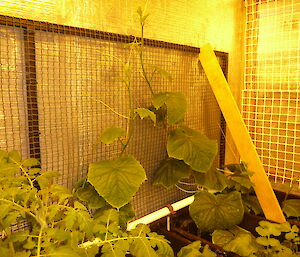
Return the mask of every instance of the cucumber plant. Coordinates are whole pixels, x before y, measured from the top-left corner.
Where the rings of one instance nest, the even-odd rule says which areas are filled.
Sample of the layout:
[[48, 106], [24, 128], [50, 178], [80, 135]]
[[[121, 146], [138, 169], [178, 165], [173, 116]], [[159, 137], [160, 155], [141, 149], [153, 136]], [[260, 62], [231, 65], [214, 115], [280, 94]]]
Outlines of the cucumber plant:
[[204, 232], [211, 231], [217, 228], [227, 228], [241, 222], [244, 212], [241, 192], [236, 190], [224, 190], [229, 187], [229, 182], [232, 181], [230, 188], [237, 187], [238, 182], [232, 183], [235, 180], [241, 179], [240, 183], [244, 183], [248, 187], [250, 182], [246, 172], [235, 172], [230, 181], [222, 172], [212, 169], [212, 165], [218, 151], [217, 143], [215, 140], [211, 140], [199, 131], [188, 127], [184, 122], [187, 109], [187, 101], [183, 93], [166, 91], [160, 92], [156, 92], [152, 85], [152, 79], [155, 74], [159, 74], [163, 76], [171, 82], [172, 79], [169, 73], [156, 66], [150, 66], [146, 68], [143, 56], [144, 43], [144, 30], [145, 22], [148, 16], [139, 8], [138, 13], [140, 18], [141, 34], [141, 39], [132, 44], [133, 48], [136, 52], [140, 63], [142, 76], [144, 79], [152, 97], [152, 101], [151, 105], [148, 109], [156, 115], [156, 120], [157, 126], [166, 131], [166, 158], [161, 160], [160, 164], [154, 174], [153, 185], [161, 185], [168, 188], [177, 184], [181, 179], [188, 178], [193, 178], [199, 186], [205, 187], [209, 189], [218, 189], [218, 195], [205, 191], [196, 192], [194, 203], [190, 207], [190, 213], [200, 230]]

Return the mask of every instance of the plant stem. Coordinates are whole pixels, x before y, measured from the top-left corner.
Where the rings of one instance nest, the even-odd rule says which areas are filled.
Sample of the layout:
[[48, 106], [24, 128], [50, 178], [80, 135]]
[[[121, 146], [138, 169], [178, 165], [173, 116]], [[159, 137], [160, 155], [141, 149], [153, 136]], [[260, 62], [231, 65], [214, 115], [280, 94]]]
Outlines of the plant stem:
[[22, 206], [12, 201], [5, 199], [0, 199], [0, 201], [1, 201], [11, 204], [19, 210], [21, 210], [25, 212], [29, 215], [33, 217], [36, 221], [38, 221], [37, 217], [31, 212]]
[[[116, 111], [111, 107], [107, 104], [101, 100], [99, 99], [94, 99], [94, 101], [99, 102], [102, 104], [114, 113], [119, 116], [126, 119], [130, 119], [130, 117], [124, 115]], [[90, 98], [92, 98], [91, 96]]]
[[[136, 239], [144, 238], [147, 236], [141, 236], [140, 234], [137, 236], [119, 237], [117, 238], [102, 240], [99, 238], [95, 238], [94, 241], [88, 241], [78, 246], [80, 248], [86, 248], [90, 247], [94, 245], [100, 246], [105, 244], [121, 240]], [[155, 238], [147, 237], [149, 239], [155, 240], [161, 242], [166, 242], [163, 240], [158, 239], [160, 238]], [[141, 234], [141, 231], [140, 232]]]
[[126, 86], [128, 92], [129, 106], [129, 118], [127, 132], [126, 138], [127, 138], [126, 142], [123, 145], [122, 151], [121, 151], [120, 155], [122, 155], [125, 151], [131, 139], [132, 135], [133, 125], [134, 115], [133, 102], [132, 95], [130, 87], [131, 87], [130, 78], [130, 74], [127, 74], [127, 82], [124, 82]]
[[142, 72], [143, 76], [152, 95], [153, 97], [154, 93], [153, 90], [151, 86], [151, 83], [149, 79], [145, 70], [143, 56], [144, 40], [144, 23], [141, 23], [141, 48], [139, 50], [139, 55], [141, 67], [142, 68]]
[[21, 164], [18, 162], [11, 158], [10, 158], [17, 166], [18, 164], [18, 166], [21, 170], [24, 175], [28, 181], [30, 185], [31, 188], [34, 188], [33, 182], [32, 181], [28, 175], [28, 174]]
[[40, 254], [41, 250], [42, 236], [43, 231], [43, 227], [41, 226], [38, 237], [37, 252], [37, 257], [38, 257], [42, 256]]
[[103, 240], [107, 241], [108, 233], [108, 228], [110, 223], [110, 219], [109, 221], [111, 214], [112, 210], [111, 209], [107, 218], [106, 229], [105, 239]]
[[[13, 255], [15, 254], [15, 250], [14, 245], [12, 241], [9, 242], [9, 247]], [[7, 234], [6, 234], [8, 238], [10, 237], [12, 233], [10, 229], [9, 230], [8, 232], [7, 230]]]

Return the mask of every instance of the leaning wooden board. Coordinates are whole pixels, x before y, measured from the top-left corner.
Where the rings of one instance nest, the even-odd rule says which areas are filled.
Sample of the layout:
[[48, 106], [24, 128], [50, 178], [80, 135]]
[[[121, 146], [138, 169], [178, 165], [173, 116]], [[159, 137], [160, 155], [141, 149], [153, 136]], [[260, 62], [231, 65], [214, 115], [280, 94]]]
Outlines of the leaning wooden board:
[[231, 92], [230, 88], [222, 71], [215, 54], [211, 46], [208, 44], [201, 48], [199, 56], [200, 61], [209, 81], [213, 91], [230, 131], [242, 161], [246, 162], [250, 171], [254, 172], [254, 175], [250, 178], [254, 185], [255, 191], [261, 206], [267, 219], [276, 222], [281, 223], [285, 222], [285, 218], [280, 207], [259, 157], [243, 120], [238, 107]]

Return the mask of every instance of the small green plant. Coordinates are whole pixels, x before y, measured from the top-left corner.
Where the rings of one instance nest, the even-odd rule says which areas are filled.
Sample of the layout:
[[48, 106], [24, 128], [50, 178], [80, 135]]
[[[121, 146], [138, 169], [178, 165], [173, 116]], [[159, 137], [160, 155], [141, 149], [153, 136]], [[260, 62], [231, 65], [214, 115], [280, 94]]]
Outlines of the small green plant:
[[[56, 172], [41, 172], [41, 169], [34, 167], [40, 164], [36, 159], [30, 159], [22, 160], [17, 151], [6, 152], [0, 150], [0, 227], [4, 237], [0, 242], [0, 256], [53, 256], [57, 255], [66, 256], [93, 256], [99, 251], [94, 247], [87, 250], [78, 248], [77, 245], [84, 240], [93, 238], [92, 224], [92, 220], [89, 212], [85, 206], [74, 198], [71, 192], [65, 187], [55, 184], [51, 184], [50, 180], [59, 174]], [[21, 231], [12, 232], [11, 225], [18, 222], [26, 220], [30, 228]], [[39, 190], [34, 186], [37, 182]]]
[[[288, 222], [281, 224], [273, 223], [266, 221], [259, 221], [259, 225], [256, 229], [256, 231], [260, 236], [256, 240], [257, 243], [263, 246], [263, 253], [267, 256], [272, 256], [270, 257], [277, 256], [289, 256], [287, 257], [293, 256], [300, 255], [296, 253], [299, 251], [300, 240], [299, 233], [299, 228], [295, 225], [291, 226]], [[284, 235], [284, 240], [281, 242], [278, 237], [281, 235]]]
[[[45, 171], [35, 167], [40, 163], [34, 158], [22, 160], [17, 151], [6, 152], [0, 150], [0, 230], [2, 230], [2, 240], [0, 240], [0, 256], [11, 257], [46, 257], [50, 256], [81, 257], [94, 257], [101, 248], [102, 256], [125, 256], [128, 251], [134, 256], [144, 256], [140, 251], [145, 251], [150, 254], [146, 256], [173, 256], [173, 252], [167, 241], [161, 236], [154, 233], [145, 225], [141, 225], [131, 231], [126, 231], [128, 220], [134, 216], [134, 212], [128, 202], [121, 209], [116, 209], [109, 205], [85, 179], [79, 181], [72, 192], [63, 186], [51, 183], [51, 180], [59, 175], [57, 172]], [[28, 227], [14, 231], [12, 224], [17, 224], [25, 220]], [[39, 186], [38, 190], [35, 185]]]
[[267, 221], [260, 221], [258, 227], [256, 227], [256, 232], [260, 235], [256, 239], [251, 233], [238, 227], [234, 227], [228, 230], [215, 230], [212, 235], [213, 243], [217, 244], [223, 247], [225, 250], [234, 252], [242, 256], [252, 257], [256, 256], [267, 257], [292, 257], [299, 256], [299, 247], [300, 243], [299, 228], [295, 225], [291, 226], [288, 222], [282, 224], [274, 223]]
[[200, 241], [196, 241], [186, 246], [181, 248], [177, 255], [179, 257], [215, 257], [218, 255], [215, 253], [210, 250], [208, 245], [205, 245], [202, 250], [201, 243]]

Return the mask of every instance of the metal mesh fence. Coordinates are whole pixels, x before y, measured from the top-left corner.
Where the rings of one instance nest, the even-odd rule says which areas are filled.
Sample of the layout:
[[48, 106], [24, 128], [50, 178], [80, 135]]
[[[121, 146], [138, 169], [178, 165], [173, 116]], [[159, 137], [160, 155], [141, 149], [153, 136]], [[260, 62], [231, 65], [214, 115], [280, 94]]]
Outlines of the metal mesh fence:
[[245, 51], [246, 55], [245, 70], [245, 86], [243, 92], [243, 116], [250, 132], [269, 177], [277, 182], [296, 184], [300, 185], [300, 120], [299, 105], [300, 97], [299, 93], [300, 69], [300, 2], [295, 0], [248, 0], [246, 3], [246, 40]]
[[[1, 96], [0, 103], [0, 132], [1, 136], [0, 147], [6, 150], [21, 150], [23, 158], [32, 157], [39, 158], [43, 169], [59, 171], [61, 175], [57, 182], [70, 187], [80, 178], [86, 175], [88, 164], [106, 158], [114, 158], [119, 152], [119, 147], [114, 144], [110, 146], [95, 145], [100, 133], [106, 128], [113, 125], [125, 128], [125, 120], [114, 114], [107, 106], [111, 106], [119, 113], [126, 114], [128, 103], [126, 89], [118, 79], [123, 75], [123, 65], [118, 59], [126, 60], [130, 58], [136, 72], [133, 73], [133, 90], [135, 107], [145, 107], [150, 105], [151, 95], [139, 72], [139, 65], [135, 57], [130, 55], [130, 50], [123, 45], [133, 41], [133, 37], [103, 32], [15, 18], [0, 15]], [[150, 65], [156, 65], [168, 71], [173, 78], [171, 83], [162, 77], [154, 76], [153, 87], [155, 92], [170, 90], [183, 92], [188, 100], [188, 110], [185, 121], [190, 127], [202, 130], [207, 136], [220, 142], [220, 154], [214, 165], [218, 166], [224, 161], [224, 140], [221, 135], [220, 128], [224, 128], [224, 122], [221, 122], [221, 114], [205, 75], [198, 65], [198, 48], [151, 40], [145, 40], [145, 50], [144, 54], [146, 70], [150, 71]], [[153, 127], [149, 121], [136, 120], [134, 136], [128, 151], [138, 159], [147, 171], [148, 178], [132, 201], [138, 217], [188, 195], [175, 188], [167, 190], [161, 187], [151, 185], [153, 172], [160, 162], [166, 155], [164, 131], [157, 127]], [[227, 54], [217, 53], [220, 63], [225, 73], [227, 69]]]

